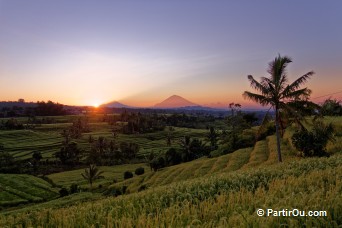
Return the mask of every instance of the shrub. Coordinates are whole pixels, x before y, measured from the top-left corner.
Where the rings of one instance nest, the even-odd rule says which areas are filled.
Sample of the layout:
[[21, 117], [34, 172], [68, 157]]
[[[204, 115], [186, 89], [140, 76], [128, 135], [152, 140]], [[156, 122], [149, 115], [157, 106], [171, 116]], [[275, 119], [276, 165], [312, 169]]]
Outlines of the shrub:
[[333, 140], [333, 132], [334, 132], [332, 124], [326, 125], [321, 121], [315, 121], [313, 126], [313, 130], [309, 131], [305, 129], [297, 132], [293, 134], [292, 138], [292, 142], [295, 147], [301, 152], [303, 157], [320, 156], [318, 157], [330, 155], [326, 151], [326, 146], [328, 142]]
[[62, 187], [59, 191], [60, 197], [64, 197], [69, 195], [69, 193], [67, 189], [63, 187], [63, 189]]
[[125, 181], [127, 179], [129, 179], [133, 177], [133, 173], [129, 171], [125, 171], [124, 173], [124, 177]]
[[182, 157], [180, 153], [174, 148], [170, 148], [170, 150], [169, 148], [165, 155], [165, 161], [167, 164], [168, 165], [174, 165], [178, 164], [182, 162]]
[[79, 188], [77, 184], [74, 183], [70, 185], [70, 194], [78, 193], [79, 192]]
[[135, 174], [137, 175], [141, 175], [144, 174], [144, 168], [143, 167], [139, 167], [135, 170]]

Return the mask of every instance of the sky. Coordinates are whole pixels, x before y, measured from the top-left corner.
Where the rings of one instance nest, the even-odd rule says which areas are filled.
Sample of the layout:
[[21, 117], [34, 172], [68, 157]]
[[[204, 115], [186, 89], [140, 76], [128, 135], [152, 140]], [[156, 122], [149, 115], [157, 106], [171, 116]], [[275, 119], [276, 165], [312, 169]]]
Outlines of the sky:
[[252, 74], [256, 79], [267, 75], [267, 66], [278, 54], [290, 56], [293, 61], [288, 68], [288, 74], [291, 81], [313, 69], [315, 74], [306, 85], [313, 91], [312, 95], [313, 101], [320, 102], [329, 97], [342, 99], [342, 1], [337, 0], [325, 1], [267, 1], [179, 0], [113, 1], [61, 0], [57, 1], [33, 0], [28, 1], [16, 0], [0, 0], [0, 100], [16, 100], [23, 97], [26, 101], [36, 101], [49, 100], [69, 105], [97, 105], [115, 100], [132, 106], [147, 107], [159, 102], [174, 94], [179, 95], [197, 104], [216, 107], [227, 107], [232, 101], [252, 108], [254, 104], [241, 97], [245, 90], [251, 91], [246, 75]]

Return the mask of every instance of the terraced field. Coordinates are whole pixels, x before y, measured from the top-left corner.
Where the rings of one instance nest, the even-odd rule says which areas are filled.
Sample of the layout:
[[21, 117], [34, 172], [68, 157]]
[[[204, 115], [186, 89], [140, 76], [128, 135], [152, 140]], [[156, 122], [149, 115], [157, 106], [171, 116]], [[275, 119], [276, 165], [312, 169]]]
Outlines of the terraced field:
[[[64, 138], [61, 135], [62, 130], [67, 128], [72, 123], [65, 123], [62, 121], [72, 121], [69, 119], [76, 118], [72, 116], [68, 118], [65, 117], [59, 120], [63, 123], [47, 124], [43, 124], [32, 130], [4, 130], [0, 131], [0, 142], [4, 145], [5, 150], [13, 154], [16, 159], [23, 159], [30, 158], [35, 151], [40, 151], [44, 159], [55, 159], [54, 154], [60, 150]], [[169, 148], [166, 143], [167, 130], [158, 132], [145, 134], [131, 134], [133, 135], [118, 134], [117, 143], [126, 142], [133, 142], [139, 144], [140, 149], [138, 156], [146, 156], [152, 152], [156, 154], [163, 153]], [[91, 133], [84, 133], [80, 139], [75, 140], [80, 148], [87, 152], [90, 147], [88, 141], [89, 134], [96, 138], [101, 136], [105, 137], [109, 140], [112, 139], [111, 127], [108, 123], [102, 122], [95, 122], [90, 124]], [[204, 139], [208, 130], [202, 129], [174, 128], [175, 129], [172, 133], [172, 147], [179, 148], [179, 140], [186, 135], [195, 138]]]
[[[123, 186], [127, 186], [130, 192], [136, 192], [143, 186], [149, 188], [153, 188], [158, 186], [196, 178], [198, 177], [209, 176], [220, 173], [226, 173], [242, 169], [247, 169], [257, 167], [266, 164], [268, 165], [277, 163], [277, 153], [275, 149], [268, 149], [267, 145], [273, 141], [273, 135], [264, 140], [258, 142], [254, 148], [248, 148], [240, 149], [230, 154], [229, 154], [214, 158], [202, 158], [194, 161], [165, 168], [156, 172], [153, 172], [114, 184], [109, 187], [115, 189]], [[286, 146], [287, 144], [283, 142], [282, 147], [284, 152], [285, 158], [296, 159], [287, 152], [291, 150]]]
[[[123, 188], [121, 187], [126, 185], [129, 192], [136, 192], [141, 188], [154, 188], [160, 186], [205, 176], [209, 177], [214, 174], [226, 173], [238, 170], [245, 170], [272, 165], [278, 163], [278, 157], [276, 149], [276, 136], [274, 135], [268, 137], [264, 140], [258, 141], [253, 148], [248, 148], [240, 149], [230, 154], [214, 158], [203, 158], [187, 163], [180, 164], [175, 166], [167, 167], [161, 170], [130, 179], [110, 186], [111, 189]], [[301, 158], [297, 156], [298, 150], [297, 152], [291, 143], [291, 137], [294, 131], [293, 128], [289, 128], [285, 133], [284, 137], [281, 142], [281, 147], [283, 159], [285, 162], [300, 160]], [[342, 146], [341, 148], [342, 137], [338, 133], [335, 137], [335, 142], [328, 145], [328, 152], [333, 153], [342, 153]], [[335, 125], [338, 129], [342, 124], [335, 120]], [[333, 118], [325, 118], [327, 122]]]
[[15, 206], [21, 204], [42, 202], [45, 201], [50, 200], [59, 196], [58, 189], [54, 189], [49, 183], [39, 178], [33, 176], [27, 175], [5, 174], [0, 174], [0, 208], [2, 207]]
[[[97, 167], [104, 173], [100, 176], [103, 176], [103, 178], [95, 180], [93, 187], [97, 188], [101, 185], [104, 187], [115, 182], [119, 182], [124, 180], [123, 175], [125, 171], [129, 171], [134, 174], [135, 169], [139, 167], [143, 167], [146, 174], [151, 173], [150, 167], [144, 163], [139, 164], [128, 164], [112, 166], [103, 166]], [[75, 170], [62, 172], [60, 173], [56, 173], [46, 176], [53, 181], [56, 185], [64, 187], [69, 188], [71, 184], [76, 184], [82, 188], [87, 189], [89, 186], [88, 182], [81, 176], [81, 173], [84, 173], [84, 169], [77, 169]]]
[[[191, 180], [176, 182], [137, 193], [116, 197], [110, 197], [90, 202], [84, 202], [62, 207], [55, 207], [57, 202], [50, 206], [43, 204], [41, 208], [36, 206], [0, 214], [0, 227], [39, 227], [43, 226], [54, 227], [158, 227], [163, 226], [182, 227], [277, 227], [281, 224], [287, 227], [338, 227], [342, 222], [341, 218], [342, 208], [342, 157], [340, 153], [328, 158], [311, 158], [265, 166], [259, 166], [252, 169], [241, 169], [237, 171], [196, 178]], [[259, 208], [263, 209], [270, 208], [277, 210], [287, 209], [291, 210], [295, 208], [301, 211], [318, 210], [326, 212], [326, 216], [314, 217], [285, 217], [257, 216], [256, 212]], [[198, 163], [192, 162], [191, 166]]]
[[[289, 127], [285, 133], [281, 146], [284, 164], [277, 164], [276, 139], [274, 135], [256, 143], [255, 147], [241, 149], [229, 154], [214, 158], [202, 158], [189, 162], [165, 168], [156, 172], [150, 172], [146, 166], [144, 175], [121, 181], [110, 186], [109, 189], [117, 189], [127, 185], [127, 193], [133, 193], [128, 195], [103, 199], [97, 195], [75, 195], [75, 199], [94, 202], [77, 203], [72, 197], [68, 198], [65, 203], [57, 200], [50, 204], [46, 203], [28, 207], [19, 211], [7, 212], [0, 216], [0, 226], [20, 226], [25, 227], [45, 225], [71, 227], [75, 226], [136, 227], [155, 227], [161, 224], [179, 227], [189, 226], [196, 227], [222, 227], [243, 225], [248, 227], [279, 226], [279, 225], [300, 227], [304, 226], [313, 227], [338, 227], [342, 222], [341, 218], [342, 208], [342, 153], [341, 118], [326, 118], [325, 122], [334, 121], [337, 130], [335, 142], [328, 144], [328, 151], [334, 155], [329, 158], [310, 158], [304, 159], [294, 155], [298, 153], [293, 147], [290, 140], [295, 128]], [[324, 210], [328, 213], [326, 217], [298, 217], [294, 218], [284, 217], [257, 217], [255, 211], [259, 208], [289, 209], [296, 208], [303, 210]], [[147, 147], [151, 142], [153, 146], [164, 145], [163, 132], [143, 135], [118, 136], [129, 138]], [[74, 181], [80, 181], [79, 170], [52, 175], [51, 179], [66, 187]], [[181, 138], [185, 131], [199, 137], [204, 134], [205, 130], [192, 130], [176, 128], [176, 137]], [[11, 195], [9, 191], [3, 191], [2, 196], [15, 201], [17, 195]], [[106, 174], [108, 179], [120, 174], [113, 171], [109, 166]], [[103, 130], [100, 134], [109, 134]], [[35, 202], [33, 197], [30, 202]]]

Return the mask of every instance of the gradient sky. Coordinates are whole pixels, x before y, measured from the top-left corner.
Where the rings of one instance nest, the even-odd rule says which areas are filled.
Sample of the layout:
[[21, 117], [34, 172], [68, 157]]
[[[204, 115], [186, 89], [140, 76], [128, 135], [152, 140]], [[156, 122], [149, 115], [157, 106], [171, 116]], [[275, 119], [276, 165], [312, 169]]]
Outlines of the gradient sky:
[[[140, 106], [150, 106], [174, 94], [182, 96], [193, 102], [203, 105], [226, 105], [231, 102], [239, 102], [246, 105], [249, 103], [241, 97], [244, 90], [251, 90], [246, 75], [251, 74], [257, 78], [266, 75], [267, 64], [279, 54], [290, 56], [293, 60], [288, 70], [291, 81], [312, 69], [316, 73], [306, 86], [313, 90], [312, 98], [342, 91], [342, 1], [220, 1], [189, 0], [159, 1], [92, 1], [0, 0], [0, 100], [16, 100], [23, 97], [26, 101], [51, 100], [68, 105], [92, 105], [117, 100], [129, 105]], [[331, 96], [341, 100], [342, 92]], [[319, 101], [328, 97], [313, 99]]]

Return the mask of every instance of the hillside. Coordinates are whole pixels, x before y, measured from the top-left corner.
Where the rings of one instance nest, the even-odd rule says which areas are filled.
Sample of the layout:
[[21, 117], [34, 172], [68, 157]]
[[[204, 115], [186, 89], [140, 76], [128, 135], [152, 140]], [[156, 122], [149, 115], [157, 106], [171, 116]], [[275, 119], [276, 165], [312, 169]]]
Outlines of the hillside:
[[45, 201], [50, 200], [59, 196], [58, 190], [53, 188], [49, 183], [39, 178], [29, 175], [4, 174], [0, 174], [0, 207], [15, 206], [21, 204], [42, 202]]
[[[109, 189], [119, 189], [126, 185], [129, 192], [136, 192], [142, 188], [153, 188], [159, 186], [177, 182], [215, 174], [226, 173], [239, 170], [246, 170], [260, 166], [271, 165], [277, 163], [277, 153], [275, 149], [276, 141], [276, 136], [269, 136], [264, 140], [257, 142], [254, 148], [248, 148], [240, 149], [232, 153], [214, 158], [203, 158], [162, 169], [157, 172], [153, 172], [114, 184]], [[288, 141], [283, 141], [281, 147], [283, 152], [283, 155], [287, 161], [295, 160], [299, 159], [294, 156], [296, 152], [294, 148], [292, 148]]]
[[[155, 227], [165, 224], [175, 227], [193, 226], [198, 227], [225, 227], [242, 226], [271, 227], [281, 225], [293, 227], [311, 226], [318, 227], [334, 227], [342, 223], [341, 217], [342, 209], [342, 139], [342, 128], [340, 117], [325, 118], [325, 122], [334, 122], [336, 133], [336, 141], [328, 144], [328, 151], [334, 155], [329, 158], [300, 158], [296, 156], [297, 152], [293, 147], [290, 139], [295, 129], [291, 127], [287, 128], [281, 145], [285, 162], [281, 164], [277, 163], [276, 144], [276, 139], [274, 135], [269, 136], [264, 140], [258, 141], [254, 147], [241, 149], [229, 154], [213, 158], [203, 158], [174, 166], [164, 168], [156, 172], [152, 172], [145, 166], [146, 174], [126, 180], [118, 179], [118, 183], [112, 184], [106, 192], [109, 197], [104, 198], [97, 193], [88, 194], [84, 193], [74, 195], [44, 203], [26, 207], [19, 210], [0, 213], [0, 227], [13, 226], [20, 217], [20, 226], [71, 226], [140, 227]], [[271, 208], [277, 210], [297, 208], [299, 210], [323, 210], [327, 212], [327, 217], [258, 217], [255, 212], [259, 208]], [[79, 170], [50, 175], [51, 179], [61, 185], [66, 186], [80, 179]], [[115, 166], [106, 169], [105, 180], [98, 180], [96, 187], [104, 181], [108, 183], [126, 169]], [[127, 195], [112, 197], [117, 189], [121, 189], [125, 186]], [[157, 134], [150, 134], [154, 137], [158, 140]]]
[[[342, 186], [342, 155], [338, 154], [329, 158], [313, 158], [243, 170], [178, 182], [137, 193], [116, 197], [111, 197], [93, 202], [86, 202], [63, 208], [27, 209], [20, 212], [13, 212], [0, 215], [0, 226], [13, 226], [20, 217], [20, 226], [56, 226], [79, 227], [94, 226], [117, 227], [155, 227], [166, 224], [176, 227], [194, 226], [199, 227], [229, 227], [244, 226], [249, 227], [258, 226], [274, 227], [280, 224], [293, 227], [311, 226], [318, 227], [332, 227], [342, 223], [341, 217], [342, 207], [342, 196], [341, 192]], [[312, 210], [323, 210], [327, 212], [327, 217], [258, 217], [255, 212], [259, 208], [271, 208], [278, 210], [296, 208], [307, 211]]]

